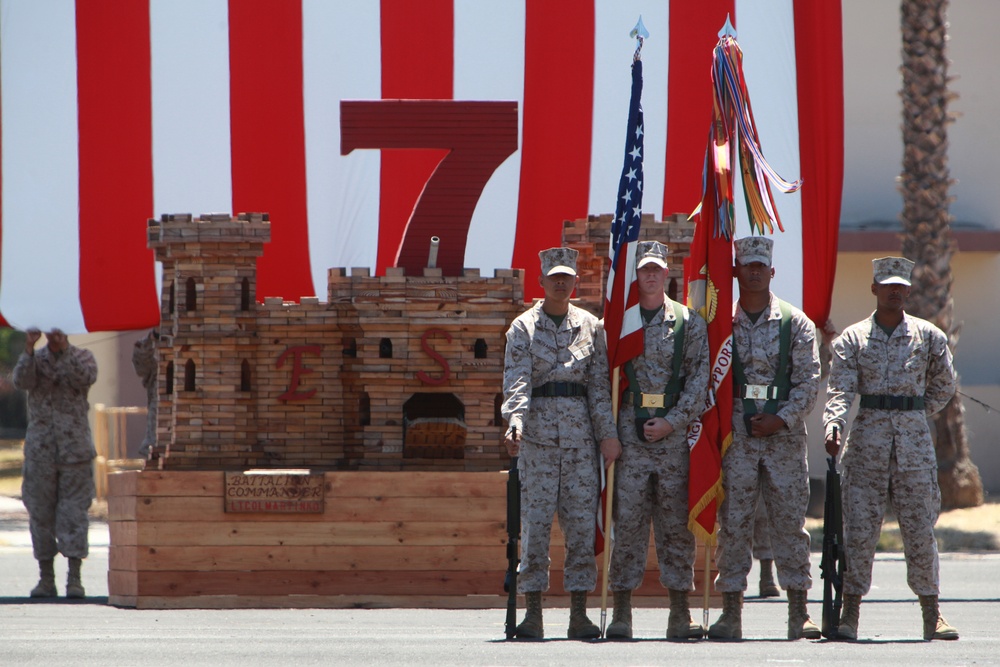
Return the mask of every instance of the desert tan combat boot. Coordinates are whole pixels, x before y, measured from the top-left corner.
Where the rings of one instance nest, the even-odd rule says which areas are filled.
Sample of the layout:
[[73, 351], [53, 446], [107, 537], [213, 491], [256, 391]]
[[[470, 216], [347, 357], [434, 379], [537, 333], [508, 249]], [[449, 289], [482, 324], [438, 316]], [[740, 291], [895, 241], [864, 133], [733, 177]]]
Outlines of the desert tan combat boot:
[[535, 591], [533, 592], [525, 592], [526, 613], [521, 624], [517, 625], [515, 629], [515, 637], [523, 639], [540, 639], [544, 637], [542, 613], [542, 591]]
[[567, 633], [567, 637], [571, 639], [593, 639], [600, 638], [601, 634], [600, 628], [587, 617], [587, 591], [571, 591], [570, 621]]
[[787, 593], [788, 601], [788, 623], [787, 638], [793, 640], [801, 638], [812, 639], [820, 639], [822, 635], [820, 628], [810, 619], [807, 609], [807, 591], [788, 589]]
[[40, 578], [38, 584], [34, 587], [30, 593], [30, 597], [36, 598], [57, 597], [57, 591], [55, 582], [54, 567], [53, 559], [39, 560]]
[[667, 639], [701, 639], [704, 635], [704, 628], [699, 624], [692, 622], [688, 601], [688, 591], [669, 589], [670, 609], [666, 635]]
[[632, 623], [631, 590], [613, 591], [613, 610], [612, 621], [608, 626], [605, 633], [606, 639], [631, 639], [633, 636]]
[[719, 619], [708, 629], [708, 639], [742, 639], [742, 613], [743, 593], [741, 592], [723, 593], [723, 612]]
[[776, 597], [780, 596], [780, 591], [773, 577], [773, 560], [769, 559], [760, 559], [760, 566], [759, 596], [762, 598]]
[[956, 640], [960, 637], [957, 629], [949, 625], [945, 619], [940, 615], [938, 603], [938, 596], [919, 596], [923, 619], [923, 639], [928, 640]]
[[838, 639], [857, 640], [857, 634], [859, 623], [859, 609], [862, 595], [846, 594], [843, 595], [843, 603], [840, 621], [837, 629]]
[[82, 561], [78, 558], [69, 558], [69, 569], [67, 578], [66, 593], [66, 598], [85, 598], [85, 590], [82, 584], [80, 572]]

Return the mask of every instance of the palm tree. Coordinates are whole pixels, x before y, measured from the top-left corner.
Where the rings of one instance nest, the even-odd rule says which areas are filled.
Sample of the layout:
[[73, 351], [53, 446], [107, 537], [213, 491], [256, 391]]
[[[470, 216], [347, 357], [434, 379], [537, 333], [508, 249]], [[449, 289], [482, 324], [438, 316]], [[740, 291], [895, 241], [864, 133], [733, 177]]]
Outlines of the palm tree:
[[[949, 91], [946, 54], [947, 24], [945, 19], [948, 0], [903, 0], [901, 4], [903, 141], [904, 150], [900, 190], [903, 197], [902, 225], [903, 229], [902, 254], [914, 261], [913, 284], [907, 310], [934, 323], [946, 333], [953, 352], [958, 342], [961, 325], [954, 322], [953, 313], [951, 258], [956, 247], [952, 237], [949, 188], [952, 183], [949, 172], [947, 127], [953, 120], [946, 107], [955, 94]], [[983, 502], [982, 482], [977, 468], [970, 459], [961, 396], [957, 393], [945, 408], [931, 419], [935, 441], [943, 508], [978, 506]]]

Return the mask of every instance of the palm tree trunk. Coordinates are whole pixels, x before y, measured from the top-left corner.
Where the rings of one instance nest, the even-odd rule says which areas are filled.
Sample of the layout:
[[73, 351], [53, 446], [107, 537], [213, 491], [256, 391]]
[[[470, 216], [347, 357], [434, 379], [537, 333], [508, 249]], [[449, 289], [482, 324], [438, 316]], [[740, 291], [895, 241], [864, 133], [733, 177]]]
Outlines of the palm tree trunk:
[[[948, 0], [902, 0], [901, 19], [903, 51], [902, 71], [903, 135], [904, 151], [900, 190], [903, 196], [903, 255], [915, 261], [908, 311], [935, 324], [947, 334], [953, 352], [957, 344], [960, 332], [953, 319], [951, 258], [955, 250], [951, 229], [949, 188], [952, 182], [949, 171], [947, 127], [953, 120], [947, 109], [948, 102], [956, 96], [948, 88], [947, 58], [945, 52], [947, 34], [946, 13]], [[976, 506], [983, 502], [982, 484], [977, 467], [971, 462], [960, 395], [956, 393], [945, 409], [932, 417], [932, 434], [935, 438], [943, 508]]]

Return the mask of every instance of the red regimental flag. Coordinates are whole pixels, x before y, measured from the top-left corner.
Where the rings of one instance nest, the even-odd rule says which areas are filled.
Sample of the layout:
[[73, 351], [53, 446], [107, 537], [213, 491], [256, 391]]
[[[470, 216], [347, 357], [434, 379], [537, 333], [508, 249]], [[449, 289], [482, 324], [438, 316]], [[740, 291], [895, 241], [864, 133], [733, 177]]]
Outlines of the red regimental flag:
[[693, 277], [688, 286], [688, 305], [697, 310], [707, 320], [711, 367], [710, 390], [702, 417], [688, 428], [688, 444], [690, 448], [689, 487], [689, 530], [708, 543], [714, 543], [718, 504], [721, 499], [721, 457], [732, 441], [732, 413], [733, 403], [731, 366], [732, 360], [732, 242], [709, 231], [713, 225], [703, 216], [696, 229], [690, 260], [693, 271], [685, 273]]
[[689, 485], [689, 529], [708, 544], [715, 543], [717, 507], [722, 497], [721, 458], [732, 439], [732, 306], [733, 302], [732, 275], [732, 242], [717, 224], [719, 205], [728, 206], [725, 196], [717, 198], [716, 168], [726, 168], [715, 161], [718, 153], [710, 142], [706, 157], [705, 192], [689, 256], [685, 261], [685, 275], [687, 283], [687, 305], [700, 313], [707, 322], [711, 367], [710, 389], [702, 417], [688, 427], [688, 443], [690, 450]]

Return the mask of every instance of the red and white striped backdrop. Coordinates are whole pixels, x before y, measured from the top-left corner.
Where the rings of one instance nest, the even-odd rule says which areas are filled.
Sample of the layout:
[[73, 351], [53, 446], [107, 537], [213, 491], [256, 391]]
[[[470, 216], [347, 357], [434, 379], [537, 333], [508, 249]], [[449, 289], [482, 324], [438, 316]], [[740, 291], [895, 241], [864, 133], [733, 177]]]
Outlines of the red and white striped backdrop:
[[[811, 239], [814, 230], [835, 240], [842, 170], [842, 105], [840, 3], [826, 0], [590, 0], [0, 0], [0, 316], [13, 327], [60, 327], [69, 332], [138, 329], [158, 322], [157, 276], [151, 252], [145, 246], [145, 219], [162, 213], [268, 211], [273, 235], [259, 263], [259, 296], [325, 296], [327, 267], [368, 265], [379, 271], [392, 263], [408, 216], [441, 151], [358, 151], [340, 156], [339, 104], [342, 99], [414, 98], [519, 101], [520, 149], [495, 172], [478, 205], [471, 226], [464, 265], [483, 269], [526, 267], [528, 290], [536, 289], [537, 251], [560, 243], [561, 220], [614, 211], [630, 85], [631, 29], [640, 13], [651, 34], [643, 49], [646, 134], [644, 210], [662, 215], [691, 210], [699, 199], [710, 102], [710, 53], [728, 11], [733, 14], [764, 151], [783, 176], [806, 178], [802, 194], [778, 197], [787, 232], [777, 238], [777, 291], [794, 303], [808, 302], [813, 270], [834, 271], [802, 251], [829, 251], [829, 238]], [[808, 214], [809, 196], [819, 197], [821, 214]], [[812, 103], [834, 119], [801, 110]], [[797, 77], [796, 62], [815, 68]]]

